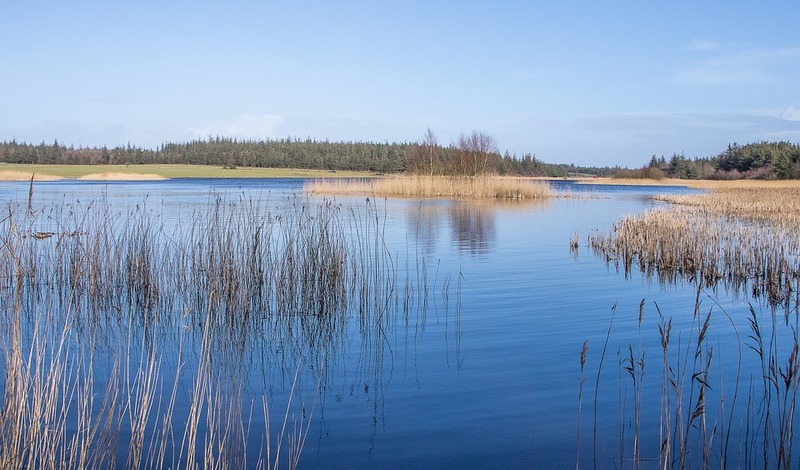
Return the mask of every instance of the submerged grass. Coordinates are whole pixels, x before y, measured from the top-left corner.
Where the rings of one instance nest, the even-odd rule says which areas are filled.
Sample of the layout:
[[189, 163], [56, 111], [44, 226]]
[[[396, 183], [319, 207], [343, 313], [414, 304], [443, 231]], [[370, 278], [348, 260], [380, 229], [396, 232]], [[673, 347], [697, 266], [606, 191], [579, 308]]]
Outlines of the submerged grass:
[[554, 197], [555, 193], [547, 182], [522, 178], [504, 177], [494, 175], [470, 176], [441, 176], [405, 175], [373, 179], [315, 180], [305, 184], [305, 191], [314, 194], [330, 194], [363, 195], [379, 197], [473, 199], [528, 200]]
[[[302, 397], [300, 371], [311, 371], [310, 387], [318, 390], [345, 339], [347, 318], [357, 316], [365, 343], [382, 345], [389, 320], [402, 308], [415, 309], [413, 288], [401, 302], [397, 286], [399, 271], [383, 240], [382, 217], [375, 206], [348, 210], [327, 200], [317, 205], [297, 199], [276, 214], [265, 212], [262, 200], [210, 201], [208, 208], [176, 223], [174, 231], [146, 201], [124, 214], [115, 214], [104, 201], [60, 205], [46, 210], [33, 207], [33, 189], [27, 207], [8, 206], [0, 225], [0, 353], [3, 368], [0, 419], [0, 468], [190, 468], [297, 467], [314, 407]], [[295, 379], [288, 385], [284, 415], [270, 417], [271, 390], [249, 403], [244, 393], [252, 360], [245, 357], [261, 348], [269, 349], [263, 372], [295, 370]], [[269, 424], [280, 419], [278, 433]], [[427, 295], [427, 285], [417, 285]]]

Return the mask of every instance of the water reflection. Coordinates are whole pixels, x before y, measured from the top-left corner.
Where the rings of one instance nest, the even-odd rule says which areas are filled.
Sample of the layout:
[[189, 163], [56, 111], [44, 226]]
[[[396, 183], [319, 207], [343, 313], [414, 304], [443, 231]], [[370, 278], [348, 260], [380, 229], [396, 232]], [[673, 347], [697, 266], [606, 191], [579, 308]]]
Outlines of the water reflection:
[[451, 209], [448, 214], [452, 230], [453, 241], [460, 251], [475, 255], [481, 255], [488, 254], [494, 246], [496, 239], [496, 229], [494, 208], [488, 208], [484, 206], [471, 206], [459, 205]]
[[420, 250], [424, 253], [434, 253], [443, 231], [447, 229], [451, 244], [461, 252], [475, 256], [484, 256], [490, 254], [495, 249], [497, 238], [497, 217], [500, 212], [512, 211], [529, 212], [532, 207], [543, 207], [549, 203], [545, 201], [499, 202], [473, 201], [423, 201], [417, 206], [406, 210], [406, 222]]

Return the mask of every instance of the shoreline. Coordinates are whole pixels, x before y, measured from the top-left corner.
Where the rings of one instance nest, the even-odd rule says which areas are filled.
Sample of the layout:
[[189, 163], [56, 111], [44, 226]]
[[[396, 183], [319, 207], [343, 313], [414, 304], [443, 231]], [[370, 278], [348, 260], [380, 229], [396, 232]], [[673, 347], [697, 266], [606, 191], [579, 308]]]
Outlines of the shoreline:
[[63, 179], [97, 181], [142, 181], [181, 178], [249, 178], [257, 179], [276, 178], [346, 178], [350, 177], [369, 178], [379, 176], [373, 173], [365, 172], [285, 168], [261, 168], [249, 167], [229, 168], [207, 165], [156, 164], [136, 165], [53, 165], [0, 163], [0, 181], [29, 181], [33, 175], [35, 181], [54, 181]]
[[[109, 165], [105, 166], [89, 165], [37, 165], [0, 163], [0, 181], [46, 181], [72, 180], [87, 181], [154, 181], [178, 178], [247, 178], [258, 179], [281, 178], [326, 179], [355, 178], [378, 178], [382, 176], [372, 173], [364, 172], [305, 169], [241, 167], [232, 169], [206, 165]], [[544, 181], [573, 181], [578, 184], [641, 186], [680, 186], [697, 189], [740, 188], [800, 188], [800, 180], [697, 180], [665, 179], [656, 180], [603, 177], [510, 177], [503, 178]]]
[[746, 188], [800, 188], [800, 180], [753, 180], [749, 179], [733, 180], [704, 180], [664, 179], [657, 180], [645, 179], [612, 178], [606, 177], [590, 178], [579, 177], [575, 178], [548, 178], [551, 180], [570, 180], [580, 184], [614, 185], [637, 186], [681, 186], [696, 189]]

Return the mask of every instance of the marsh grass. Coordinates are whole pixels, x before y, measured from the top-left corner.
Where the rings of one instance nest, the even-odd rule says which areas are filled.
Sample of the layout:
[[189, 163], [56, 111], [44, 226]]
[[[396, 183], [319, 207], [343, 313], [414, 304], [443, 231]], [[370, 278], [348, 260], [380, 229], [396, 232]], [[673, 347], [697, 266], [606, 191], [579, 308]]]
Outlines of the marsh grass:
[[[263, 200], [209, 201], [208, 210], [196, 211], [173, 227], [146, 200], [122, 214], [114, 213], [105, 201], [64, 204], [37, 210], [32, 188], [27, 207], [8, 206], [0, 225], [0, 352], [3, 368], [0, 419], [0, 467], [5, 468], [225, 468], [298, 466], [316, 400], [306, 401], [324, 388], [327, 371], [347, 339], [346, 322], [354, 315], [360, 326], [366, 364], [373, 364], [376, 379], [389, 325], [397, 315], [419, 308], [414, 300], [427, 298], [428, 285], [419, 281], [407, 288], [401, 301], [397, 278], [401, 273], [384, 241], [385, 223], [378, 208], [346, 209], [330, 201], [314, 204], [296, 198], [278, 213], [264, 212]], [[294, 371], [280, 414], [270, 413], [276, 404], [267, 388], [257, 397], [248, 392], [248, 355], [265, 347], [264, 374]], [[449, 280], [445, 279], [442, 296], [446, 298]], [[417, 272], [427, 268], [418, 260]]]
[[473, 177], [465, 176], [439, 176], [405, 175], [371, 179], [342, 179], [332, 180], [328, 179], [314, 180], [304, 186], [305, 191], [312, 194], [323, 194], [366, 195], [376, 197], [471, 199], [522, 200], [530, 200], [554, 197], [555, 193], [547, 182], [528, 179], [487, 175]]
[[[657, 277], [661, 283], [674, 283], [680, 278], [695, 282], [705, 288], [714, 288], [720, 284], [738, 293], [765, 297], [773, 306], [788, 302], [797, 291], [797, 286], [800, 281], [800, 234], [797, 230], [800, 219], [799, 191], [795, 189], [735, 189], [716, 191], [710, 194], [700, 195], [659, 197], [674, 205], [629, 216], [615, 223], [610, 234], [594, 232], [589, 235], [588, 243], [594, 252], [627, 273], [637, 268], [648, 277]], [[575, 237], [569, 242], [574, 245]]]
[[[792, 452], [796, 439], [794, 425], [800, 366], [798, 358], [798, 279], [800, 275], [800, 201], [798, 188], [771, 187], [767, 188], [722, 188], [705, 194], [658, 197], [671, 204], [624, 218], [607, 234], [592, 232], [586, 239], [593, 252], [628, 275], [636, 270], [665, 284], [687, 281], [697, 289], [690, 331], [676, 332], [672, 320], [656, 305], [660, 346], [659, 427], [659, 468], [698, 468], [725, 467], [792, 468], [799, 464]], [[642, 463], [640, 418], [656, 412], [644, 410], [645, 356], [641, 341], [644, 300], [639, 308], [637, 340], [621, 349], [620, 372], [630, 380], [619, 385], [622, 397], [630, 386], [633, 391], [633, 403], [620, 399], [620, 437], [618, 465], [638, 467]], [[702, 306], [705, 289], [714, 290], [720, 285], [744, 296], [765, 297], [770, 310], [767, 325], [750, 305], [747, 337], [740, 336], [737, 321], [716, 303], [717, 311]], [[736, 353], [713, 343], [712, 335], [735, 338]], [[570, 239], [570, 249], [576, 251], [577, 234]], [[749, 359], [742, 351], [751, 351]], [[604, 347], [599, 368], [603, 365]]]

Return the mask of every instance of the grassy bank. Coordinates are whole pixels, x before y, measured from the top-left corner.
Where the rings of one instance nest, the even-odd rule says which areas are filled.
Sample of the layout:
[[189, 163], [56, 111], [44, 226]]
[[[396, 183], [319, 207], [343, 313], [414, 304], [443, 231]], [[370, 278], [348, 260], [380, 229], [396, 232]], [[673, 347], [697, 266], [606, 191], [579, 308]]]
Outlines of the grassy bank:
[[0, 164], [0, 180], [29, 180], [34, 173], [37, 180], [70, 179], [96, 179], [115, 180], [126, 179], [133, 180], [161, 178], [307, 178], [370, 177], [371, 173], [343, 171], [333, 173], [325, 170], [276, 168], [257, 168], [243, 167], [227, 169], [218, 166], [196, 165], [80, 165], [37, 165], [15, 164]]
[[307, 183], [305, 187], [306, 192], [317, 194], [367, 195], [377, 197], [422, 198], [472, 199], [527, 200], [547, 198], [556, 195], [548, 183], [529, 179], [486, 175], [477, 177], [457, 176], [431, 176], [405, 175], [373, 179], [332, 180], [328, 179], [317, 180]]

